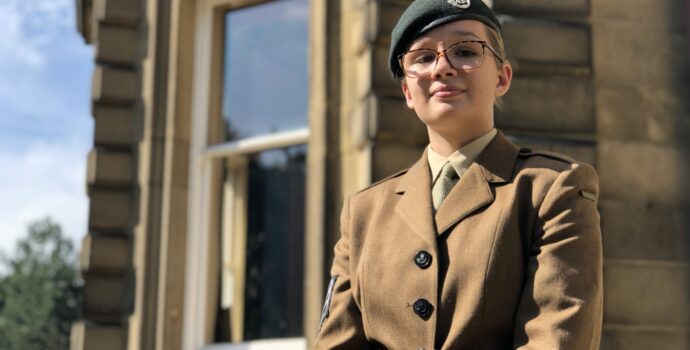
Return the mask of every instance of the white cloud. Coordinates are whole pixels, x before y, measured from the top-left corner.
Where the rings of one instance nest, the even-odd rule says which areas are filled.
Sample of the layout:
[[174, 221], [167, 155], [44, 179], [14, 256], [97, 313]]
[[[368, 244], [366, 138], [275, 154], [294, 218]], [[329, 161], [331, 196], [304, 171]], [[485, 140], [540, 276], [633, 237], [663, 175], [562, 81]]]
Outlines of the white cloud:
[[87, 221], [87, 197], [85, 191], [85, 179], [86, 149], [85, 145], [71, 144], [53, 144], [38, 142], [31, 145], [26, 151], [18, 153], [0, 151], [0, 184], [0, 233], [0, 249], [8, 253], [13, 252], [16, 239], [26, 235], [27, 225], [31, 222], [49, 216], [59, 223], [64, 233], [75, 241], [75, 246], [78, 247], [79, 239], [86, 233]]
[[73, 138], [78, 134], [83, 138], [88, 138], [90, 130], [89, 103], [90, 78], [93, 67], [92, 48], [85, 45], [76, 30], [74, 23], [74, 3], [70, 0], [0, 0], [0, 32], [4, 34], [0, 44], [0, 126], [0, 143], [4, 146], [11, 140], [39, 139], [44, 136]]
[[41, 68], [45, 61], [43, 50], [53, 39], [64, 31], [70, 28], [70, 24], [74, 22], [74, 14], [73, 3], [68, 0], [3, 0], [0, 4], [0, 32], [4, 36], [0, 43], [0, 64], [11, 64], [21, 67], [32, 69]]
[[90, 48], [84, 45], [75, 28], [74, 17], [75, 6], [73, 0], [0, 0], [0, 86], [0, 183], [0, 249], [10, 253], [14, 248], [16, 239], [25, 235], [28, 223], [49, 216], [61, 225], [65, 233], [76, 241], [87, 232], [88, 199], [85, 193], [85, 171], [86, 153], [90, 144], [89, 89], [93, 61]]

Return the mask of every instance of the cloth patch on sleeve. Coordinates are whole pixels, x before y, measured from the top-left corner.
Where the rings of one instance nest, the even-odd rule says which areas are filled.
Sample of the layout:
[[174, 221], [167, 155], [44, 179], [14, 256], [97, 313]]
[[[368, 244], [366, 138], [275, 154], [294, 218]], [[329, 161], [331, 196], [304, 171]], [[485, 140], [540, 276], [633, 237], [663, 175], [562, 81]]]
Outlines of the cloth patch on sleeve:
[[596, 202], [597, 198], [595, 194], [594, 193], [582, 190], [580, 192], [581, 196], [592, 201]]
[[327, 292], [320, 320], [319, 330], [320, 330], [323, 324], [328, 317], [329, 316], [329, 312], [332, 296], [336, 281], [339, 276], [335, 275], [336, 276], [332, 276], [328, 286]]

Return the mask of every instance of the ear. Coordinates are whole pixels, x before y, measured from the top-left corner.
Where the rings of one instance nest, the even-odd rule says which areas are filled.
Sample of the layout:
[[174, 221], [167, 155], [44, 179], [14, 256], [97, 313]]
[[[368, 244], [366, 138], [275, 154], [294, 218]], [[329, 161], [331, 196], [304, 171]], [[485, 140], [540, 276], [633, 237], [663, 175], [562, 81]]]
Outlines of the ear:
[[404, 94], [406, 99], [406, 103], [408, 107], [409, 108], [414, 110], [414, 107], [411, 93], [407, 84], [406, 81], [403, 80], [401, 83], [402, 90]]
[[510, 62], [506, 60], [502, 65], [501, 69], [500, 69], [498, 78], [498, 82], [496, 86], [495, 94], [497, 97], [505, 95], [509, 89], [511, 84], [513, 71]]

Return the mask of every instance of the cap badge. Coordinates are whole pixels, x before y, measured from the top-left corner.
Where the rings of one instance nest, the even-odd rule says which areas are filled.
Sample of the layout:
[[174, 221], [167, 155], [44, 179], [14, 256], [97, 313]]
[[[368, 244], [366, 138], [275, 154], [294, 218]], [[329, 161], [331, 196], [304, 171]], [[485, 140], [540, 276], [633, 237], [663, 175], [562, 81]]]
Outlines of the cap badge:
[[470, 0], [447, 0], [448, 3], [453, 6], [457, 7], [461, 9], [466, 9], [470, 7]]

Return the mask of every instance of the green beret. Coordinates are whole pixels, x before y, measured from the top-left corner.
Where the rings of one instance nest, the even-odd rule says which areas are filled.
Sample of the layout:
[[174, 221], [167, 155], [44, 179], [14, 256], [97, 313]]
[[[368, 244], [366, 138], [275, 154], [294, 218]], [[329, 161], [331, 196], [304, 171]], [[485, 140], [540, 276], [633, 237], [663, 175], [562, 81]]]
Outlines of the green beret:
[[398, 21], [391, 34], [391, 45], [389, 53], [389, 63], [391, 71], [396, 79], [401, 79], [404, 74], [402, 69], [399, 65], [398, 56], [406, 51], [413, 40], [432, 29], [447, 23], [459, 20], [469, 19], [481, 21], [498, 32], [501, 33], [501, 26], [495, 14], [482, 0], [415, 0], [405, 11]]

